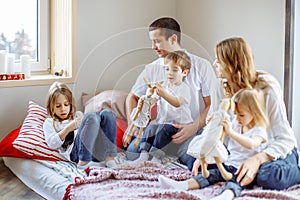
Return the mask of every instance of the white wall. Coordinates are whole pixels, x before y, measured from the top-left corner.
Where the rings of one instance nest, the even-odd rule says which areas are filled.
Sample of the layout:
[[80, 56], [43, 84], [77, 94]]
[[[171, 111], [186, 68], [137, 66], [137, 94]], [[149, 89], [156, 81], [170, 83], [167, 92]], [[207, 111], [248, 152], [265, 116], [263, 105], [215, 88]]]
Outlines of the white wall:
[[[107, 89], [130, 89], [142, 67], [156, 57], [150, 48], [147, 27], [153, 20], [162, 16], [173, 16], [181, 23], [183, 34], [183, 46], [189, 50], [212, 61], [214, 57], [213, 48], [219, 40], [232, 35], [241, 35], [249, 41], [253, 48], [257, 65], [273, 73], [282, 82], [284, 35], [284, 1], [280, 0], [225, 0], [140, 0], [77, 0], [77, 60], [78, 76], [75, 84], [69, 85], [74, 91], [78, 107], [81, 109], [80, 96], [82, 92], [93, 93]], [[4, 137], [7, 133], [21, 124], [26, 114], [28, 99], [44, 105], [46, 94], [49, 86], [37, 86], [33, 87], [0, 88], [0, 98], [0, 140]]]
[[251, 45], [254, 55], [257, 68], [267, 70], [275, 76], [283, 86], [284, 47], [284, 31], [285, 9], [285, 1], [281, 0], [194, 0], [177, 0], [178, 4], [177, 17], [181, 21], [182, 27], [184, 33], [198, 42], [209, 53], [211, 62], [215, 58], [214, 49], [216, 43], [225, 38], [233, 36], [240, 36], [245, 38]]

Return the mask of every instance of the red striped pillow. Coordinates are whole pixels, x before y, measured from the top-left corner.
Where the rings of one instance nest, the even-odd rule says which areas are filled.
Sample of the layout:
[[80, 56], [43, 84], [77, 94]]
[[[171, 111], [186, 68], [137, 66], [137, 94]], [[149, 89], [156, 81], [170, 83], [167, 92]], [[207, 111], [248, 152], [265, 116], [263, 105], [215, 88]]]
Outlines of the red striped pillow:
[[14, 140], [13, 145], [15, 148], [20, 150], [31, 156], [41, 156], [47, 158], [50, 160], [65, 160], [64, 156], [61, 156], [58, 150], [53, 149], [49, 148], [45, 140], [43, 132], [43, 123], [47, 116], [46, 109], [31, 101], [29, 101], [28, 113], [24, 121], [19, 134], [17, 138]]

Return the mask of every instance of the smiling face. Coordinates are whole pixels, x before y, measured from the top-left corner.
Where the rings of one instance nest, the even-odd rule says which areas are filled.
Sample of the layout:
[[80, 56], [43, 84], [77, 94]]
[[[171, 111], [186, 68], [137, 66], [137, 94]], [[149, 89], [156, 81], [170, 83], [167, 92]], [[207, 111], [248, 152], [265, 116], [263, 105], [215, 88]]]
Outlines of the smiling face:
[[155, 50], [155, 51], [159, 57], [166, 57], [168, 53], [174, 51], [173, 47], [172, 46], [172, 35], [170, 38], [166, 39], [166, 37], [162, 34], [160, 29], [156, 29], [149, 32], [149, 37], [152, 43], [152, 49]]
[[69, 101], [68, 100], [65, 95], [61, 94], [60, 93], [57, 97], [53, 106], [53, 112], [56, 116], [56, 117], [60, 119], [61, 121], [69, 118], [69, 114], [71, 110], [71, 105]]
[[183, 81], [184, 77], [188, 76], [187, 75], [188, 70], [182, 70], [180, 66], [177, 65], [174, 61], [170, 60], [165, 63], [165, 72], [167, 77], [169, 81], [172, 85], [180, 85]]

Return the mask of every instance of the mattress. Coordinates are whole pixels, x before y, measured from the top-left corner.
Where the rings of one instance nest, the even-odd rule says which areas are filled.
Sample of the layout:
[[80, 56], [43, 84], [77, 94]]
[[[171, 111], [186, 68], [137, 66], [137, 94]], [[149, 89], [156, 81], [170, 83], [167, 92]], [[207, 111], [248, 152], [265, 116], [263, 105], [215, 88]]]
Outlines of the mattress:
[[4, 164], [27, 186], [40, 195], [46, 199], [53, 200], [62, 199], [66, 191], [65, 189], [74, 182], [74, 178], [77, 176], [82, 176], [84, 175], [83, 171], [78, 170], [75, 164], [70, 162], [56, 161], [57, 162], [48, 161], [44, 161], [28, 159], [9, 157], [3, 157]]
[[[37, 193], [43, 197], [48, 200], [52, 200], [63, 199], [66, 192], [66, 188], [71, 184], [73, 184], [76, 176], [84, 177], [86, 174], [84, 171], [77, 168], [75, 163], [71, 162], [57, 161], [49, 161], [29, 159], [18, 158], [12, 157], [3, 157], [4, 164], [27, 186]], [[176, 157], [172, 156], [166, 156], [163, 160], [163, 164], [168, 167], [173, 168], [186, 168], [186, 166], [179, 164]], [[126, 157], [124, 152], [119, 152], [115, 159], [118, 165], [122, 165], [126, 161]]]

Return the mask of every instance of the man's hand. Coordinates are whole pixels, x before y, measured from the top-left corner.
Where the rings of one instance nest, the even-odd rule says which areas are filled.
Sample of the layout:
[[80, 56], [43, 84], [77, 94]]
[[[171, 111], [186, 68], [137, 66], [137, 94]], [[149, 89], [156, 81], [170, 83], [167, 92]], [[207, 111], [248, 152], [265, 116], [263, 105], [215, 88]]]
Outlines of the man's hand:
[[[126, 130], [123, 136], [122, 141], [123, 145], [125, 148], [129, 145], [132, 140], [132, 138], [137, 136], [139, 132], [139, 128], [137, 128], [137, 127], [133, 125], [129, 125]], [[126, 139], [127, 137], [127, 141]]]
[[197, 132], [197, 125], [196, 127], [195, 123], [191, 123], [193, 124], [183, 125], [173, 124], [174, 127], [180, 129], [180, 131], [173, 135], [172, 138], [172, 142], [179, 144], [183, 142], [192, 136]]

